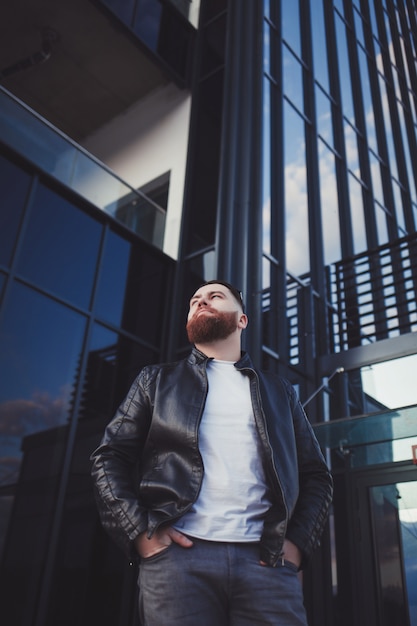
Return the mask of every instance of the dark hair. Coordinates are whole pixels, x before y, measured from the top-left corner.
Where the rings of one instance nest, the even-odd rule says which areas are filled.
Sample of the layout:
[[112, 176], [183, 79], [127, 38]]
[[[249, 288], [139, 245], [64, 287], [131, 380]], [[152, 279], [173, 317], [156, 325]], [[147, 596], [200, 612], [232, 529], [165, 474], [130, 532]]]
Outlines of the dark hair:
[[226, 287], [232, 294], [240, 306], [241, 306], [243, 313], [245, 309], [244, 305], [242, 292], [235, 287], [229, 283], [225, 281], [214, 279], [213, 280], [207, 281], [201, 284], [199, 288], [212, 284], [220, 284]]

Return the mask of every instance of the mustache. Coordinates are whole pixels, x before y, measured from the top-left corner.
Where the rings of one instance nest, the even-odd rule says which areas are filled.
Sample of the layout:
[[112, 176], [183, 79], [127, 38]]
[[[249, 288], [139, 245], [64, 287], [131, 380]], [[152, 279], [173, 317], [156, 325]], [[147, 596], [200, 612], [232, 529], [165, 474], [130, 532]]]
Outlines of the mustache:
[[209, 311], [215, 313], [219, 312], [214, 308], [209, 305], [203, 305], [197, 309], [194, 314], [194, 315], [197, 314], [202, 311]]

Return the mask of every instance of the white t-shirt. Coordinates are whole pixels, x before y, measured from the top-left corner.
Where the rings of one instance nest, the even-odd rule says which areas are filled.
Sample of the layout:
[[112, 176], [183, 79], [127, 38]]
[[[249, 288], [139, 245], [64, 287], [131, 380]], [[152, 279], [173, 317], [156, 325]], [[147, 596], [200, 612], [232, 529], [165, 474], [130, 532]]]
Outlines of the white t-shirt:
[[199, 496], [191, 510], [175, 523], [175, 528], [191, 536], [209, 540], [235, 542], [247, 542], [259, 540], [263, 529], [263, 518], [271, 503], [268, 497], [268, 490], [261, 461], [260, 444], [254, 418], [250, 395], [250, 379], [236, 369], [233, 362], [210, 360], [207, 365], [208, 385], [208, 394], [199, 430], [199, 446], [204, 466], [204, 475]]

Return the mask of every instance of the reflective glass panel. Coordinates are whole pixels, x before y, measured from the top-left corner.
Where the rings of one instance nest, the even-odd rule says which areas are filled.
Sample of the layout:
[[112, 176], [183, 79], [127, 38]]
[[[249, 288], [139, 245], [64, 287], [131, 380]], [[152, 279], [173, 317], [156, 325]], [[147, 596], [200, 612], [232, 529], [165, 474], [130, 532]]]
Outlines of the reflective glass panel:
[[[415, 384], [415, 374], [417, 366], [417, 355], [409, 356], [380, 363], [375, 363], [361, 369], [361, 379], [364, 391], [368, 398], [373, 398], [376, 406], [392, 408], [402, 407], [412, 405], [417, 405], [417, 388]], [[395, 380], [395, 384], [391, 383]]]
[[313, 50], [314, 70], [315, 78], [327, 92], [329, 92], [328, 67], [326, 45], [326, 32], [323, 11], [323, 2], [316, 2], [312, 8], [311, 15], [312, 39]]
[[4, 274], [0, 273], [0, 305], [1, 303], [1, 302], [3, 294], [3, 289], [6, 281], [6, 277]]
[[65, 451], [67, 434], [85, 327], [85, 318], [17, 282], [12, 289], [5, 306], [0, 337], [0, 504], [1, 511], [0, 542], [3, 548], [0, 573], [0, 588], [3, 593], [1, 613], [4, 623], [30, 624], [49, 542], [63, 457]]
[[405, 223], [404, 213], [403, 209], [402, 192], [400, 185], [397, 180], [393, 180], [393, 188], [395, 203], [397, 221], [400, 233], [400, 236], [407, 234]]
[[0, 264], [8, 265], [11, 259], [23, 210], [24, 204], [27, 198], [30, 181], [30, 176], [20, 168], [4, 157], [0, 155]]
[[365, 52], [360, 48], [358, 48], [358, 54], [360, 66], [360, 72], [362, 87], [362, 93], [365, 117], [367, 138], [369, 146], [377, 153], [378, 148], [377, 148], [374, 113], [369, 77], [367, 60]]
[[[408, 134], [407, 127], [404, 115], [404, 111], [402, 106], [398, 106], [399, 116], [401, 129], [403, 138], [404, 148], [404, 152], [408, 175], [409, 186], [411, 195], [411, 199], [413, 202], [417, 202], [416, 189], [416, 182], [413, 170], [413, 166], [411, 160], [410, 140]], [[415, 131], [415, 125], [414, 128]]]
[[132, 21], [132, 18], [136, 2], [136, 0], [101, 0], [102, 3], [106, 5], [125, 23], [130, 25]]
[[359, 161], [357, 143], [357, 136], [355, 131], [350, 124], [345, 121], [344, 124], [344, 128], [345, 146], [347, 161], [347, 165], [351, 172], [353, 172], [360, 180], [361, 176], [361, 173], [359, 165]]
[[201, 281], [210, 280], [215, 276], [215, 254], [214, 250], [209, 250], [211, 251], [206, 252], [191, 259], [189, 263], [190, 268], [193, 274], [201, 277]]
[[24, 237], [24, 245], [18, 263], [18, 271], [26, 278], [75, 304], [85, 308], [89, 306], [97, 260], [102, 227], [96, 221], [45, 186], [39, 185], [30, 211], [30, 215]]
[[[84, 397], [83, 410], [81, 418], [90, 420], [98, 416], [102, 419], [107, 420], [111, 418], [115, 410], [124, 397], [137, 374], [144, 365], [155, 363], [159, 361], [159, 352], [150, 349], [130, 340], [122, 335], [114, 332], [99, 324], [95, 324], [93, 330], [89, 347], [87, 368], [88, 372], [85, 382], [85, 389], [91, 389], [90, 384], [94, 379], [94, 395], [88, 394]], [[96, 404], [101, 396], [100, 405]]]
[[[390, 112], [387, 93], [387, 86], [385, 81], [380, 74], [378, 77], [379, 81], [379, 86], [381, 94], [381, 98], [383, 105], [384, 118], [383, 121], [385, 128], [385, 133], [388, 149], [389, 166], [391, 171], [391, 175], [398, 178], [398, 172], [395, 147], [394, 145]], [[378, 54], [377, 60], [381, 58]], [[378, 122], [382, 124], [382, 120]]]
[[[357, 40], [358, 40], [363, 47], [365, 47], [364, 35], [363, 28], [363, 24], [362, 19], [359, 13], [359, 11], [354, 9], [353, 12], [354, 19], [355, 25], [355, 31]], [[360, 50], [360, 46], [358, 46], [358, 50]]]
[[162, 8], [160, 3], [154, 0], [139, 0], [133, 25], [133, 29], [135, 32], [151, 49], [156, 50], [158, 43]]
[[375, 566], [378, 572], [378, 596], [379, 622], [380, 626], [391, 626], [395, 623], [413, 626], [417, 626], [417, 577], [416, 573], [417, 545], [416, 537], [417, 525], [417, 508], [416, 485], [414, 481], [405, 483], [391, 484], [370, 487], [369, 499], [371, 507], [372, 525], [375, 555]]
[[286, 221], [286, 249], [287, 267], [290, 272], [296, 275], [300, 275], [309, 271], [309, 242], [307, 196], [305, 150], [304, 127], [304, 121], [288, 103], [284, 103], [285, 162], [285, 199]]
[[380, 245], [388, 242], [387, 216], [389, 220], [390, 219], [387, 215], [383, 209], [378, 206], [375, 207], [376, 215], [377, 226], [378, 236], [378, 241]]
[[271, 28], [267, 22], [264, 22], [264, 28], [263, 33], [264, 31], [263, 52], [263, 69], [266, 74], [271, 74]]
[[346, 34], [346, 27], [338, 15], [336, 14], [335, 20], [336, 22], [336, 28], [337, 46], [339, 65], [340, 85], [342, 97], [342, 110], [344, 115], [353, 123], [354, 119], [354, 113], [352, 96], [350, 67], [347, 47]]
[[282, 20], [282, 35], [285, 40], [301, 59], [300, 21], [299, 4], [299, 0], [296, 0], [292, 2], [285, 1], [281, 2]]
[[[417, 410], [416, 405], [387, 412], [381, 411], [349, 418], [332, 420], [315, 426], [315, 433], [322, 447], [337, 451], [337, 456], [346, 457], [351, 467], [360, 467], [395, 462], [406, 461], [411, 462], [413, 458], [413, 446], [417, 446], [417, 434], [415, 418]], [[359, 386], [355, 384], [356, 389], [352, 388], [352, 383], [355, 379], [356, 372], [349, 372], [349, 395], [354, 404], [357, 404]], [[364, 396], [363, 411], [375, 410], [375, 399]]]
[[110, 230], [106, 234], [103, 255], [100, 266], [100, 276], [95, 303], [97, 315], [117, 326], [121, 325], [123, 314], [128, 276], [128, 270], [131, 251], [131, 246], [130, 242]]
[[350, 174], [348, 178], [349, 182], [349, 191], [351, 210], [355, 255], [367, 249], [366, 229], [363, 209], [362, 194], [362, 187], [358, 181]]
[[316, 109], [318, 133], [332, 148], [334, 144], [333, 138], [332, 123], [331, 104], [329, 98], [325, 95], [321, 89], [316, 86], [315, 92], [316, 100]]
[[[370, 163], [372, 179], [372, 188], [373, 194], [376, 200], [382, 205], [384, 205], [384, 199], [382, 185], [380, 163], [379, 161], [371, 151], [369, 155], [370, 159]], [[384, 241], [379, 241], [380, 245]]]
[[340, 260], [341, 254], [339, 213], [334, 154], [321, 142], [319, 142], [319, 163], [320, 185], [320, 192], [322, 213], [323, 237], [325, 263], [326, 265]]
[[150, 253], [144, 247], [125, 240], [111, 231], [105, 243], [97, 296], [97, 314], [101, 318], [125, 329], [146, 341], [160, 347], [162, 336], [162, 330], [165, 317], [169, 285], [168, 284], [166, 259]]
[[369, 9], [371, 21], [371, 28], [375, 38], [378, 34], [378, 30], [376, 17], [375, 12], [374, 4], [375, 0], [371, 0], [368, 4], [369, 5]]
[[397, 483], [398, 495], [397, 499], [399, 510], [399, 516], [401, 528], [401, 543], [402, 555], [404, 560], [405, 582], [407, 593], [408, 608], [410, 621], [410, 626], [417, 626], [417, 570], [416, 566], [417, 560], [417, 495], [416, 482]]
[[301, 113], [304, 112], [303, 97], [302, 67], [300, 63], [288, 49], [286, 46], [283, 46], [283, 77], [284, 93]]
[[[135, 568], [129, 566], [127, 559], [106, 535], [99, 522], [92, 490], [90, 456], [103, 436], [105, 426], [126, 394], [133, 380], [143, 365], [160, 361], [158, 354], [96, 323], [93, 329], [88, 355], [73, 457], [65, 500], [63, 518], [52, 580], [52, 589], [46, 626], [55, 626], [59, 624], [84, 624], [86, 615], [92, 616], [87, 623], [109, 626], [122, 623], [133, 624], [133, 618], [128, 614], [136, 604]], [[120, 614], [124, 611], [127, 613], [123, 620]], [[76, 602], [72, 601], [74, 597], [81, 599]]]

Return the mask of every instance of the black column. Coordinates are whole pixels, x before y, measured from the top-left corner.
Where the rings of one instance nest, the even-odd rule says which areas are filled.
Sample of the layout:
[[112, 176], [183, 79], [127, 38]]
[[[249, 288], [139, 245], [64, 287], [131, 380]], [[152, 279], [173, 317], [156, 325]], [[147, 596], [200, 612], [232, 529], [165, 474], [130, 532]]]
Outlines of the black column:
[[239, 0], [229, 0], [226, 51], [226, 57], [222, 135], [216, 240], [217, 260], [217, 276], [233, 283], [242, 289], [250, 324], [245, 332], [245, 344], [256, 364], [260, 365], [261, 353], [262, 226], [262, 83], [263, 61], [263, 1], [243, 2]]

